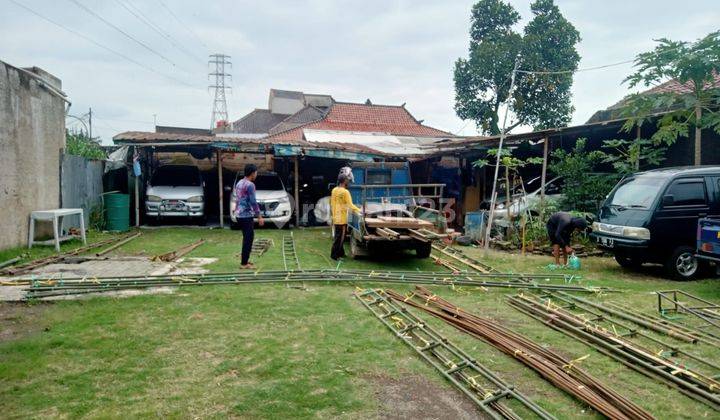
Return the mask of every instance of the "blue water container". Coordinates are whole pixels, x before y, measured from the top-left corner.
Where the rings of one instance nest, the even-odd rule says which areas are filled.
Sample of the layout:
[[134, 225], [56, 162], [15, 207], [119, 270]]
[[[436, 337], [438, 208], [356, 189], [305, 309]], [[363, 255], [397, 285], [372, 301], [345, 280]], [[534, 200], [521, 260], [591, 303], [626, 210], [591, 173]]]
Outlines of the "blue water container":
[[473, 240], [479, 242], [484, 238], [482, 238], [487, 220], [487, 211], [474, 211], [472, 212], [467, 212], [465, 218], [465, 235], [469, 236]]

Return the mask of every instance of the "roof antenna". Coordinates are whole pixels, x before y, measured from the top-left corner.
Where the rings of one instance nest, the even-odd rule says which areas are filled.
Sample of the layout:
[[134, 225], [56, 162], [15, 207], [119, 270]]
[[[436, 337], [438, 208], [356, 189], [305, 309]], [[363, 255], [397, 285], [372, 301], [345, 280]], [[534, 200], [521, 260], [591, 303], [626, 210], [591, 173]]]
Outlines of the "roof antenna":
[[365, 101], [365, 105], [372, 105], [372, 103], [370, 99], [369, 98]]

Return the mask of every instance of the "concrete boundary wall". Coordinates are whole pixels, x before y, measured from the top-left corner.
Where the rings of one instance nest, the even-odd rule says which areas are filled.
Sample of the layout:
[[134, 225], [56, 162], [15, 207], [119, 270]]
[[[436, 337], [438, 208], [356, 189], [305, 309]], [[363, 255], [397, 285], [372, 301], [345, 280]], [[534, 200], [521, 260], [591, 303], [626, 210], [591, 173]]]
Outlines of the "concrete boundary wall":
[[0, 61], [0, 209], [3, 218], [0, 227], [0, 249], [26, 245], [30, 211], [56, 208], [60, 207], [60, 154], [65, 146], [65, 101], [61, 92], [60, 80], [38, 68], [20, 69]]

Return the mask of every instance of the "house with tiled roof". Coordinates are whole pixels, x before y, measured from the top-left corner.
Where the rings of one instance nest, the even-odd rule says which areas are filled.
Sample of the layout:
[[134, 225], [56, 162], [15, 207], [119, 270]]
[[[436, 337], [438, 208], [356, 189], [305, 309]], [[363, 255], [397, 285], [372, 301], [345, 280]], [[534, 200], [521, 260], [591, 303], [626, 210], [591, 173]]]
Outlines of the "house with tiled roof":
[[391, 105], [377, 105], [370, 103], [333, 102], [332, 106], [322, 115], [317, 115], [318, 118], [281, 131], [277, 131], [268, 137], [271, 141], [300, 140], [305, 139], [304, 130], [308, 129], [317, 130], [326, 130], [348, 132], [371, 132], [388, 134], [397, 136], [444, 137], [453, 136], [450, 133], [424, 125], [419, 121], [405, 108], [404, 104], [399, 106]]
[[270, 89], [267, 108], [257, 108], [239, 119], [231, 123], [230, 132], [252, 138], [262, 137], [271, 133], [284, 130], [302, 123], [316, 119], [332, 105], [333, 99], [330, 95], [318, 94], [308, 94], [298, 91]]
[[285, 141], [306, 141], [305, 130], [326, 130], [336, 132], [376, 133], [386, 135], [418, 137], [447, 137], [453, 135], [444, 131], [424, 125], [419, 121], [403, 105], [376, 105], [368, 100], [364, 103], [338, 102], [331, 95], [308, 94], [297, 91], [270, 89], [267, 109], [256, 109], [231, 124], [232, 132], [238, 135], [256, 138], [267, 134], [267, 140], [273, 143], [281, 143]]
[[[677, 80], [673, 79], [653, 87], [640, 93], [642, 95], [653, 95], [669, 93], [682, 94], [691, 93], [694, 88], [694, 84], [691, 80], [685, 83], [681, 83]], [[588, 124], [622, 118], [621, 111], [628, 103], [630, 96], [626, 97], [606, 109], [595, 112], [587, 122]], [[716, 74], [713, 81], [703, 88], [705, 89], [720, 89], [720, 74]], [[659, 113], [667, 110], [657, 109]]]

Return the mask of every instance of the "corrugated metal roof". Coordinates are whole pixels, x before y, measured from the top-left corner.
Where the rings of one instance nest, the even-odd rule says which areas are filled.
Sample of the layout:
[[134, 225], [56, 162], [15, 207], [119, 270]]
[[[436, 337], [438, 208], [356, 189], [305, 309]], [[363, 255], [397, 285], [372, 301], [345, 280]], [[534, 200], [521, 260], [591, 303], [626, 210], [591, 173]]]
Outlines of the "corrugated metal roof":
[[320, 120], [325, 114], [326, 112], [313, 106], [305, 106], [304, 108], [286, 118], [281, 122], [269, 130], [269, 134], [273, 134], [286, 131], [291, 129], [311, 122]]
[[232, 123], [232, 130], [236, 133], [265, 134], [269, 133], [269, 130], [284, 120], [290, 115], [286, 114], [275, 114], [266, 109], [256, 109]]
[[127, 142], [140, 143], [167, 142], [211, 142], [216, 138], [212, 135], [186, 134], [159, 132], [146, 132], [131, 131], [118, 134], [113, 137], [113, 141], [117, 143], [129, 143]]
[[443, 138], [435, 137], [396, 136], [388, 133], [370, 132], [355, 132], [324, 130], [303, 129], [305, 139], [310, 143], [315, 144], [334, 144], [339, 147], [358, 148], [382, 155], [389, 155], [401, 157], [408, 156], [416, 156], [432, 153], [436, 150], [434, 145]]

